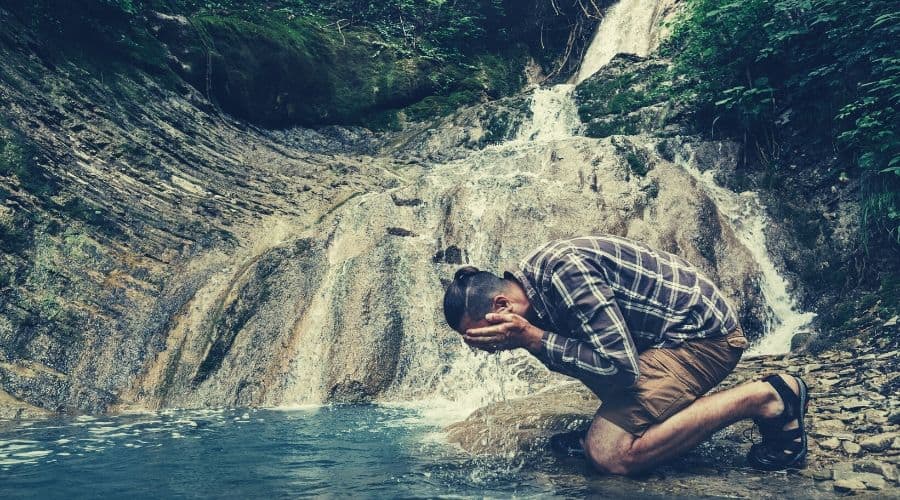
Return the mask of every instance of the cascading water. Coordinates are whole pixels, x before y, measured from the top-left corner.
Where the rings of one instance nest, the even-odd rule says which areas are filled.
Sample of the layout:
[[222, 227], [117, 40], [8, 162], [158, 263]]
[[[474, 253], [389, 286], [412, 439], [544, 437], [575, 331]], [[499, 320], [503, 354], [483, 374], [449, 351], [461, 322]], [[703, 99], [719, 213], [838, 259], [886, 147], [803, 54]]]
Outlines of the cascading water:
[[[424, 203], [452, 207], [408, 222], [412, 225], [441, 228], [466, 248], [465, 262], [496, 271], [515, 262], [540, 241], [579, 232], [606, 231], [605, 225], [576, 224], [580, 229], [550, 223], [546, 214], [568, 210], [573, 200], [554, 207], [556, 194], [543, 201], [541, 195], [527, 194], [528, 185], [537, 185], [540, 193], [563, 193], [571, 189], [556, 164], [563, 156], [574, 155], [574, 165], [586, 165], [593, 150], [591, 163], [615, 178], [617, 148], [610, 153], [599, 152], [611, 146], [578, 136], [581, 124], [572, 95], [576, 85], [565, 84], [535, 89], [531, 98], [530, 119], [521, 125], [513, 140], [473, 152], [460, 160], [432, 167], [431, 173], [418, 182], [415, 193], [433, 201]], [[425, 400], [428, 418], [446, 422], [455, 420], [492, 401], [525, 395], [547, 385], [520, 374], [532, 372], [538, 364], [525, 353], [509, 352], [496, 355], [474, 354], [455, 343], [440, 339], [448, 333], [434, 326], [441, 318], [417, 312], [410, 317], [400, 355], [404, 378], [383, 395], [384, 400], [402, 401]], [[762, 274], [763, 291], [772, 315], [757, 352], [784, 352], [792, 331], [809, 322], [810, 314], [796, 313], [783, 281], [766, 253], [761, 228], [764, 221], [758, 202], [731, 219], [744, 246]], [[618, 3], [600, 25], [578, 79], [585, 79], [612, 59], [608, 51], [648, 53], [655, 43], [660, 4], [641, 0]], [[433, 311], [444, 287], [434, 285], [433, 271], [422, 266], [423, 254], [400, 266], [412, 275], [409, 286], [430, 292], [416, 295], [416, 311]], [[613, 178], [606, 182], [595, 181], [595, 191], [606, 191], [623, 203], [617, 208], [608, 200], [596, 203], [606, 211], [626, 213], [632, 203]], [[733, 199], [745, 198], [702, 183], [723, 212], [732, 214]], [[513, 230], [522, 209], [531, 228], [526, 242]], [[588, 212], [571, 217], [583, 221], [600, 218]], [[416, 244], [431, 248], [436, 245], [424, 237]], [[689, 165], [686, 170], [696, 177], [697, 168]], [[585, 184], [583, 172], [577, 172], [581, 184]], [[603, 43], [608, 38], [616, 42], [612, 45]], [[440, 373], [434, 371], [439, 365], [445, 367]]]
[[549, 87], [541, 87], [534, 90], [531, 106], [532, 117], [529, 126], [520, 128], [517, 140], [522, 141], [544, 141], [569, 138], [578, 132], [581, 125], [576, 106], [572, 97], [575, 85], [567, 84], [562, 84]]
[[596, 31], [578, 72], [572, 79], [572, 83], [578, 84], [591, 76], [608, 63], [619, 53], [628, 53], [646, 57], [658, 43], [658, 33], [662, 12], [667, 2], [658, 0], [621, 0], [608, 9]]
[[789, 351], [792, 337], [799, 332], [806, 331], [815, 314], [810, 312], [802, 312], [794, 299], [788, 291], [788, 283], [778, 272], [770, 256], [766, 242], [765, 229], [767, 222], [764, 207], [755, 193], [751, 192], [736, 193], [717, 184], [714, 178], [716, 172], [712, 170], [701, 172], [696, 167], [696, 162], [683, 159], [679, 163], [702, 185], [709, 196], [714, 200], [719, 211], [725, 215], [744, 245], [750, 251], [759, 267], [761, 277], [760, 284], [769, 312], [765, 325], [764, 336], [750, 349], [749, 354], [781, 354]]

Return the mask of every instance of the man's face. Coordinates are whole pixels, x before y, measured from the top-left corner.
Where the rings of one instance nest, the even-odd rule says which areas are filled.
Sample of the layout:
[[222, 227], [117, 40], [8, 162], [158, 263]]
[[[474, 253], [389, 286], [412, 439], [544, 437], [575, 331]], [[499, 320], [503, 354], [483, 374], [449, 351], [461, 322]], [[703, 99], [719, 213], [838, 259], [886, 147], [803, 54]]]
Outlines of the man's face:
[[[518, 303], [503, 295], [499, 295], [493, 299], [493, 306], [490, 312], [494, 313], [509, 312], [517, 314], [521, 314], [527, 306]], [[467, 330], [485, 327], [492, 325], [484, 317], [476, 318], [472, 318], [466, 313], [460, 322], [457, 332], [463, 335]]]
[[460, 322], [459, 327], [457, 331], [460, 335], [464, 335], [467, 330], [489, 326], [491, 324], [483, 317], [475, 320], [471, 319], [466, 313]]

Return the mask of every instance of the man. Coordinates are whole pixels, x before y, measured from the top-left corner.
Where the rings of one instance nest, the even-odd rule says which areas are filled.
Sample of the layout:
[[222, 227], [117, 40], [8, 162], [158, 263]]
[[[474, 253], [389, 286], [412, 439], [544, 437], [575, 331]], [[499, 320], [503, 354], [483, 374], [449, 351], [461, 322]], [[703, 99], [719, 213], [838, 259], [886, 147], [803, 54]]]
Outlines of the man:
[[581, 444], [588, 459], [601, 471], [616, 474], [635, 474], [687, 451], [719, 429], [745, 418], [753, 418], [761, 431], [763, 441], [752, 446], [748, 459], [754, 467], [771, 470], [803, 466], [807, 450], [803, 421], [808, 400], [806, 385], [798, 376], [774, 375], [701, 398], [733, 370], [748, 344], [726, 299], [712, 282], [682, 258], [621, 237], [599, 236], [553, 241], [536, 250], [502, 278], [470, 266], [459, 269], [444, 296], [444, 314], [449, 325], [464, 336], [466, 344], [489, 352], [525, 348], [551, 370], [579, 379], [601, 398], [602, 404]]

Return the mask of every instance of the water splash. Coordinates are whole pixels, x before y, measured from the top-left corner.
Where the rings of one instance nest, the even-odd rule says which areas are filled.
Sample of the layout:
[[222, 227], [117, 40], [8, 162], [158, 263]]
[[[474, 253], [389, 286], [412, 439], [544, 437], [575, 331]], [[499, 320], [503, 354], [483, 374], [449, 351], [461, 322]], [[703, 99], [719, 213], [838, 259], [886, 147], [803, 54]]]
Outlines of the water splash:
[[809, 326], [816, 313], [801, 311], [796, 301], [788, 291], [788, 283], [779, 273], [770, 256], [765, 235], [765, 229], [768, 221], [765, 210], [756, 193], [748, 191], [741, 193], [736, 193], [719, 185], [714, 178], [715, 172], [714, 168], [701, 173], [693, 160], [678, 162], [701, 184], [706, 192], [714, 201], [720, 213], [726, 216], [735, 233], [753, 257], [759, 268], [761, 279], [760, 284], [769, 312], [765, 321], [763, 337], [750, 350], [748, 354], [754, 355], [787, 353], [790, 349], [792, 337], [797, 333], [809, 331]]

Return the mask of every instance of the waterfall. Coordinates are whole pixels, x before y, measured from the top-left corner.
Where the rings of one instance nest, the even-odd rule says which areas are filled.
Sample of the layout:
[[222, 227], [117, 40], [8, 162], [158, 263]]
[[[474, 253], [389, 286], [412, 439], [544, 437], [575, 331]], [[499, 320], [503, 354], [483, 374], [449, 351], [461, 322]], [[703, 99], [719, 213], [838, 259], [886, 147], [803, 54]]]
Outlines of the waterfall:
[[[669, 2], [657, 0], [621, 0], [609, 8], [598, 27], [576, 75], [571, 79], [571, 83], [536, 89], [533, 95], [531, 107], [532, 116], [530, 124], [521, 129], [517, 141], [536, 141], [564, 139], [578, 132], [581, 125], [572, 95], [576, 86], [608, 64], [616, 54], [625, 53], [647, 56], [658, 45], [661, 16]], [[702, 186], [728, 220], [743, 244], [749, 251], [759, 268], [761, 279], [761, 288], [769, 313], [766, 319], [763, 337], [751, 349], [750, 354], [777, 354], [789, 351], [792, 337], [799, 332], [806, 331], [816, 314], [802, 311], [788, 291], [788, 283], [778, 272], [769, 254], [764, 231], [767, 221], [764, 208], [755, 193], [749, 192], [738, 194], [720, 186], [713, 179], [714, 171], [700, 172], [692, 160], [681, 164]]]
[[[753, 195], [737, 195], [719, 187], [695, 167], [687, 141], [681, 166], [661, 157], [657, 138], [641, 135], [594, 139], [579, 135], [582, 127], [573, 97], [574, 83], [534, 89], [527, 115], [516, 98], [473, 112], [461, 112], [439, 130], [428, 130], [393, 146], [389, 156], [339, 157], [350, 168], [370, 169], [371, 176], [384, 176], [383, 189], [348, 198], [307, 230], [297, 229], [298, 241], [253, 250], [238, 276], [227, 272], [211, 282], [208, 301], [195, 302], [176, 355], [162, 357], [145, 391], [164, 385], [164, 405], [238, 404], [286, 405], [344, 401], [369, 401], [415, 404], [433, 421], [452, 422], [493, 401], [527, 395], [559, 383], [562, 378], [550, 373], [531, 355], [520, 350], [492, 355], [472, 352], [444, 323], [440, 300], [450, 277], [462, 263], [497, 272], [511, 268], [538, 245], [556, 239], [585, 234], [612, 233], [637, 239], [662, 249], [672, 248], [690, 260], [698, 262], [709, 248], [716, 248], [715, 272], [732, 297], [745, 292], [740, 286], [762, 276], [762, 294], [750, 289], [741, 299], [753, 311], [769, 307], [771, 319], [756, 352], [786, 351], [792, 332], [809, 322], [810, 314], [798, 312], [765, 249], [763, 209]], [[209, 357], [209, 324], [233, 334], [233, 345], [217, 370], [197, 384], [197, 364]], [[600, 26], [593, 46], [605, 39], [623, 40], [633, 27], [611, 12]], [[710, 198], [729, 219], [735, 231], [705, 232]], [[477, 145], [486, 129], [499, 129], [512, 140], [484, 147]], [[622, 12], [646, 11], [644, 2], [622, 0]], [[396, 159], [408, 154], [433, 161], [399, 163]], [[652, 28], [631, 34], [651, 38], [644, 46], [652, 47]]]
[[696, 168], [696, 162], [683, 160], [679, 162], [703, 187], [705, 191], [714, 201], [719, 211], [725, 216], [745, 247], [749, 250], [759, 268], [761, 289], [770, 313], [766, 319], [764, 335], [750, 350], [748, 354], [781, 354], [789, 351], [792, 338], [796, 333], [806, 331], [815, 314], [801, 311], [795, 300], [788, 291], [788, 283], [778, 272], [768, 250], [765, 233], [767, 221], [765, 209], [755, 192], [736, 193], [717, 184], [714, 178], [715, 170], [709, 170], [702, 172]]
[[579, 70], [571, 81], [577, 85], [594, 74], [611, 60], [616, 54], [625, 53], [646, 56], [656, 48], [662, 12], [668, 2], [657, 0], [621, 0], [608, 9], [596, 31], [591, 43], [583, 59]]

